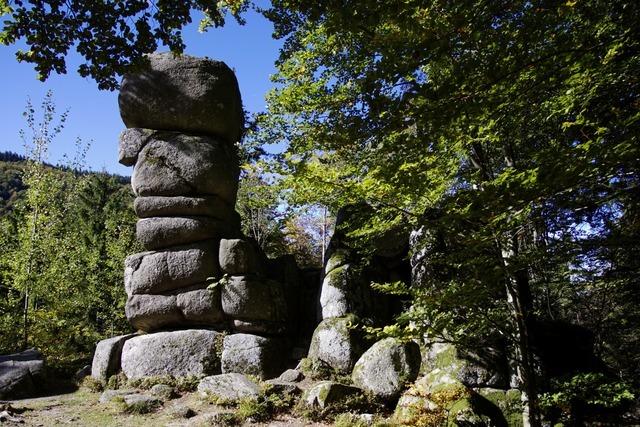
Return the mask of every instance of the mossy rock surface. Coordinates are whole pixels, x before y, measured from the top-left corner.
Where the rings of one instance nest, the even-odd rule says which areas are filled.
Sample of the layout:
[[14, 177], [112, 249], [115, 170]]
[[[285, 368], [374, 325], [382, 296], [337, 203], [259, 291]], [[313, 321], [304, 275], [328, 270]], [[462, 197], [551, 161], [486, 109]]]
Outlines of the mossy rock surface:
[[397, 398], [406, 385], [415, 380], [418, 374], [420, 363], [420, 352], [417, 344], [413, 342], [404, 343], [394, 338], [386, 338], [376, 343], [362, 355], [353, 369], [352, 378], [354, 384], [384, 400], [391, 400]]
[[350, 327], [357, 324], [357, 318], [352, 315], [341, 317], [329, 318], [322, 321], [317, 327], [313, 334], [309, 352], [309, 359], [321, 362], [337, 372], [350, 373], [355, 363], [363, 351], [363, 340], [360, 334]]

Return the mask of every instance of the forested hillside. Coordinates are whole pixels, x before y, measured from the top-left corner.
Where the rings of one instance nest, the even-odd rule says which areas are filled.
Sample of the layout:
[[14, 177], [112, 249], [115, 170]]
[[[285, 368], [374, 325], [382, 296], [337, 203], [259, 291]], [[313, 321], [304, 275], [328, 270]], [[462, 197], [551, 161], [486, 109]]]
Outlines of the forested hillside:
[[67, 168], [38, 163], [13, 153], [3, 153], [0, 157], [1, 200], [0, 223], [0, 336], [0, 353], [14, 352], [28, 346], [38, 347], [49, 357], [53, 365], [63, 366], [90, 357], [97, 339], [131, 329], [124, 318], [123, 260], [135, 244], [134, 235], [135, 220], [132, 209], [133, 196], [128, 185], [128, 177], [85, 171], [74, 171]]

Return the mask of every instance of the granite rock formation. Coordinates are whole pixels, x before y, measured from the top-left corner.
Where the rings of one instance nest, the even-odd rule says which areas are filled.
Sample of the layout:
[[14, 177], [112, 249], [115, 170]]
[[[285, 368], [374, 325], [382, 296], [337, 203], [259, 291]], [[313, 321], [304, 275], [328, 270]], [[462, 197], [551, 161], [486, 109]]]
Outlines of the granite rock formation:
[[[131, 184], [135, 196], [134, 209], [139, 218], [136, 228], [136, 237], [147, 251], [131, 255], [125, 261], [126, 316], [133, 327], [145, 335], [117, 338], [118, 349], [103, 341], [98, 347], [95, 376], [103, 380], [120, 366], [127, 376], [136, 378], [155, 375], [212, 375], [221, 373], [222, 331], [272, 336], [282, 334], [286, 328], [289, 307], [285, 298], [283, 284], [267, 277], [266, 258], [253, 242], [242, 236], [239, 215], [234, 211], [240, 170], [236, 146], [243, 128], [242, 104], [235, 75], [223, 62], [165, 53], [148, 55], [148, 67], [137, 73], [124, 76], [119, 97], [120, 114], [127, 128], [120, 136], [119, 159], [123, 165], [133, 166]], [[269, 352], [281, 352], [283, 347], [264, 346], [256, 356], [249, 347], [233, 346], [227, 349], [225, 372], [246, 370], [243, 366], [254, 357], [266, 360], [275, 359]], [[258, 342], [273, 339], [243, 334], [241, 341]], [[270, 365], [258, 375], [277, 374]]]

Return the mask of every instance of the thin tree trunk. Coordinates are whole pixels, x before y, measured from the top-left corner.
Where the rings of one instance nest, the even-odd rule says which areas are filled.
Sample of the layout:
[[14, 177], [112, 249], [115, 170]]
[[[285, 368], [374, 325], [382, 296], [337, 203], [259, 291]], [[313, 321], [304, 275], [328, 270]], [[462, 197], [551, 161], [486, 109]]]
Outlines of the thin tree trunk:
[[523, 426], [528, 427], [541, 427], [541, 421], [537, 392], [535, 367], [531, 345], [530, 327], [531, 315], [531, 296], [527, 270], [511, 271], [511, 261], [517, 254], [517, 236], [511, 235], [501, 244], [502, 260], [506, 273], [506, 283], [507, 299], [516, 331], [515, 341], [516, 345], [515, 353], [516, 363], [516, 371], [522, 395], [523, 413]]
[[321, 256], [322, 254], [321, 263], [323, 266], [325, 262], [326, 252], [326, 247], [327, 225], [327, 209], [325, 205], [323, 208], [322, 236], [322, 249]]

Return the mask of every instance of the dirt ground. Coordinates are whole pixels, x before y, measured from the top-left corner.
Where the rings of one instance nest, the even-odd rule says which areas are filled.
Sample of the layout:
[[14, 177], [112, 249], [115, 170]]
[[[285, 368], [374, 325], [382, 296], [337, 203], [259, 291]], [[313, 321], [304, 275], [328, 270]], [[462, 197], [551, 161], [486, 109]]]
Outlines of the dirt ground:
[[[158, 427], [162, 426], [173, 427], [186, 426], [190, 427], [224, 425], [216, 421], [215, 414], [234, 410], [206, 402], [195, 393], [189, 393], [179, 398], [168, 401], [157, 411], [146, 414], [129, 414], [124, 412], [121, 404], [117, 402], [102, 403], [98, 401], [100, 392], [92, 392], [86, 389], [81, 389], [71, 393], [31, 399], [9, 401], [0, 403], [0, 419], [4, 413], [11, 420], [0, 420], [0, 425], [4, 427], [31, 426], [112, 426], [123, 427], [149, 426]], [[331, 424], [316, 423], [294, 417], [288, 414], [282, 414], [267, 423], [258, 423], [244, 422], [245, 426], [327, 426]], [[196, 415], [187, 419], [175, 414], [186, 407], [194, 411]]]

